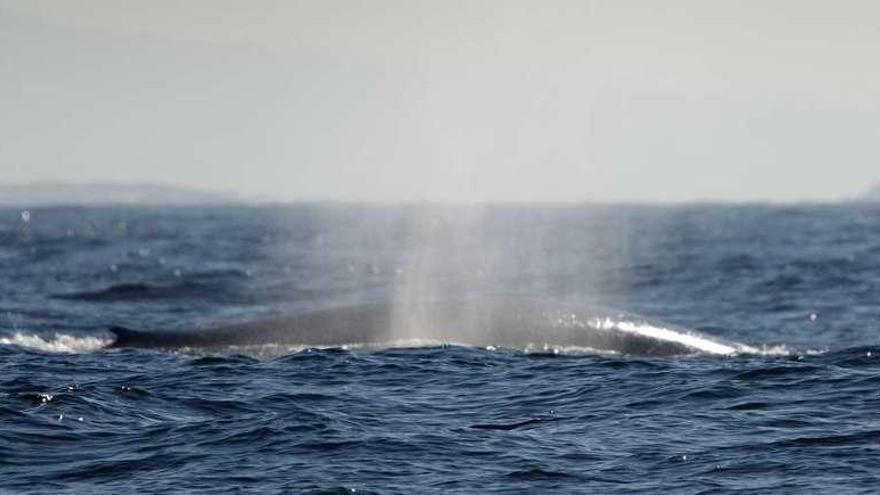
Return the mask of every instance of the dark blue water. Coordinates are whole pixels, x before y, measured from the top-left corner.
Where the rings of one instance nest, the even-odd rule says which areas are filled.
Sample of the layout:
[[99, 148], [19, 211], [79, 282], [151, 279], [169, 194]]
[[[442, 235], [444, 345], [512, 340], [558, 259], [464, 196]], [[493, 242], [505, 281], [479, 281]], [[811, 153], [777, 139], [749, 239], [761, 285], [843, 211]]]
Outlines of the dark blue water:
[[[273, 208], [49, 208], [0, 210], [0, 493], [338, 493], [733, 492], [877, 492], [880, 471], [880, 207], [865, 205], [808, 206], [566, 207], [368, 207], [305, 205]], [[525, 297], [556, 305], [620, 308], [762, 350], [733, 356], [695, 355], [668, 358], [439, 346], [362, 350], [281, 348], [220, 352], [108, 349], [110, 325], [152, 329], [183, 329], [361, 304], [391, 304], [403, 297]]]

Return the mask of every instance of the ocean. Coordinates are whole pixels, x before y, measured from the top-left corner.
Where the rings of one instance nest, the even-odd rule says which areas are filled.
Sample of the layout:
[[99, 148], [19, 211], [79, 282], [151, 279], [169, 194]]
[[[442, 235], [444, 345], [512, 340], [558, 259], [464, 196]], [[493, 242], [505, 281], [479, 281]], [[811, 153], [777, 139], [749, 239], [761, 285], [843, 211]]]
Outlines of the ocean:
[[[300, 204], [279, 206], [146, 207], [141, 206], [0, 208], [0, 493], [212, 493], [876, 493], [880, 488], [880, 205], [487, 205]], [[207, 348], [117, 348], [110, 327], [181, 332], [359, 307], [407, 307], [402, 301], [523, 300], [549, 308], [599, 308], [647, 318], [658, 328], [673, 328], [736, 344], [736, 352], [696, 352], [665, 356], [556, 345], [538, 334], [533, 345], [510, 347], [419, 339], [418, 318], [401, 338], [370, 346], [307, 346], [293, 342]]]

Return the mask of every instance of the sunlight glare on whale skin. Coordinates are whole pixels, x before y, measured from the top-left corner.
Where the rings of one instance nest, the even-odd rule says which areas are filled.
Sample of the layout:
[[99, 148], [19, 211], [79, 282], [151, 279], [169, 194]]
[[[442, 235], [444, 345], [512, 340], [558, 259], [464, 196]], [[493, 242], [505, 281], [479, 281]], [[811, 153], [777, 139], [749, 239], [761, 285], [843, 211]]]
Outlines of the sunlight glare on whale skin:
[[596, 318], [591, 321], [592, 326], [603, 329], [612, 329], [650, 337], [665, 341], [678, 342], [686, 346], [707, 354], [732, 355], [743, 353], [757, 353], [757, 349], [741, 344], [725, 344], [693, 333], [682, 331], [677, 331], [658, 326], [630, 321], [616, 321], [607, 316], [605, 319]]

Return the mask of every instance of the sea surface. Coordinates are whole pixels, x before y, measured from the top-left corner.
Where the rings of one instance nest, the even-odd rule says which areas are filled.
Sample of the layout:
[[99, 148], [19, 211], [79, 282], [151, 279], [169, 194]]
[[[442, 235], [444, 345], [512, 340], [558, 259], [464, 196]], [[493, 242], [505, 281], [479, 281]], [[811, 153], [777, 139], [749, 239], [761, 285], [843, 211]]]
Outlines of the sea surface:
[[[254, 207], [57, 207], [0, 209], [0, 493], [118, 494], [123, 493], [875, 493], [880, 492], [880, 205], [492, 206], [304, 204]], [[748, 346], [752, 352], [655, 357], [544, 347], [517, 349], [412, 342], [367, 349], [277, 346], [220, 349], [111, 349], [110, 325], [141, 329], [191, 329], [369, 304], [460, 298], [529, 298], [551, 307], [603, 307], [629, 312]]]

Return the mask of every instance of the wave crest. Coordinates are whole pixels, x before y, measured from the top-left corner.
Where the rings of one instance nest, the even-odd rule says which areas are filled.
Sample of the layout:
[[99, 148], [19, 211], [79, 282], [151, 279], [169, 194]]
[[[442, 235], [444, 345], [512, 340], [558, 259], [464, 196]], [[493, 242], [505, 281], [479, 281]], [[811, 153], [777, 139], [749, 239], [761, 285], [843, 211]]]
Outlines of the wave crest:
[[53, 353], [76, 353], [93, 352], [104, 348], [113, 342], [112, 338], [108, 336], [80, 336], [61, 333], [56, 333], [51, 337], [45, 337], [41, 335], [15, 332], [5, 337], [0, 337], [0, 345], [11, 345]]

